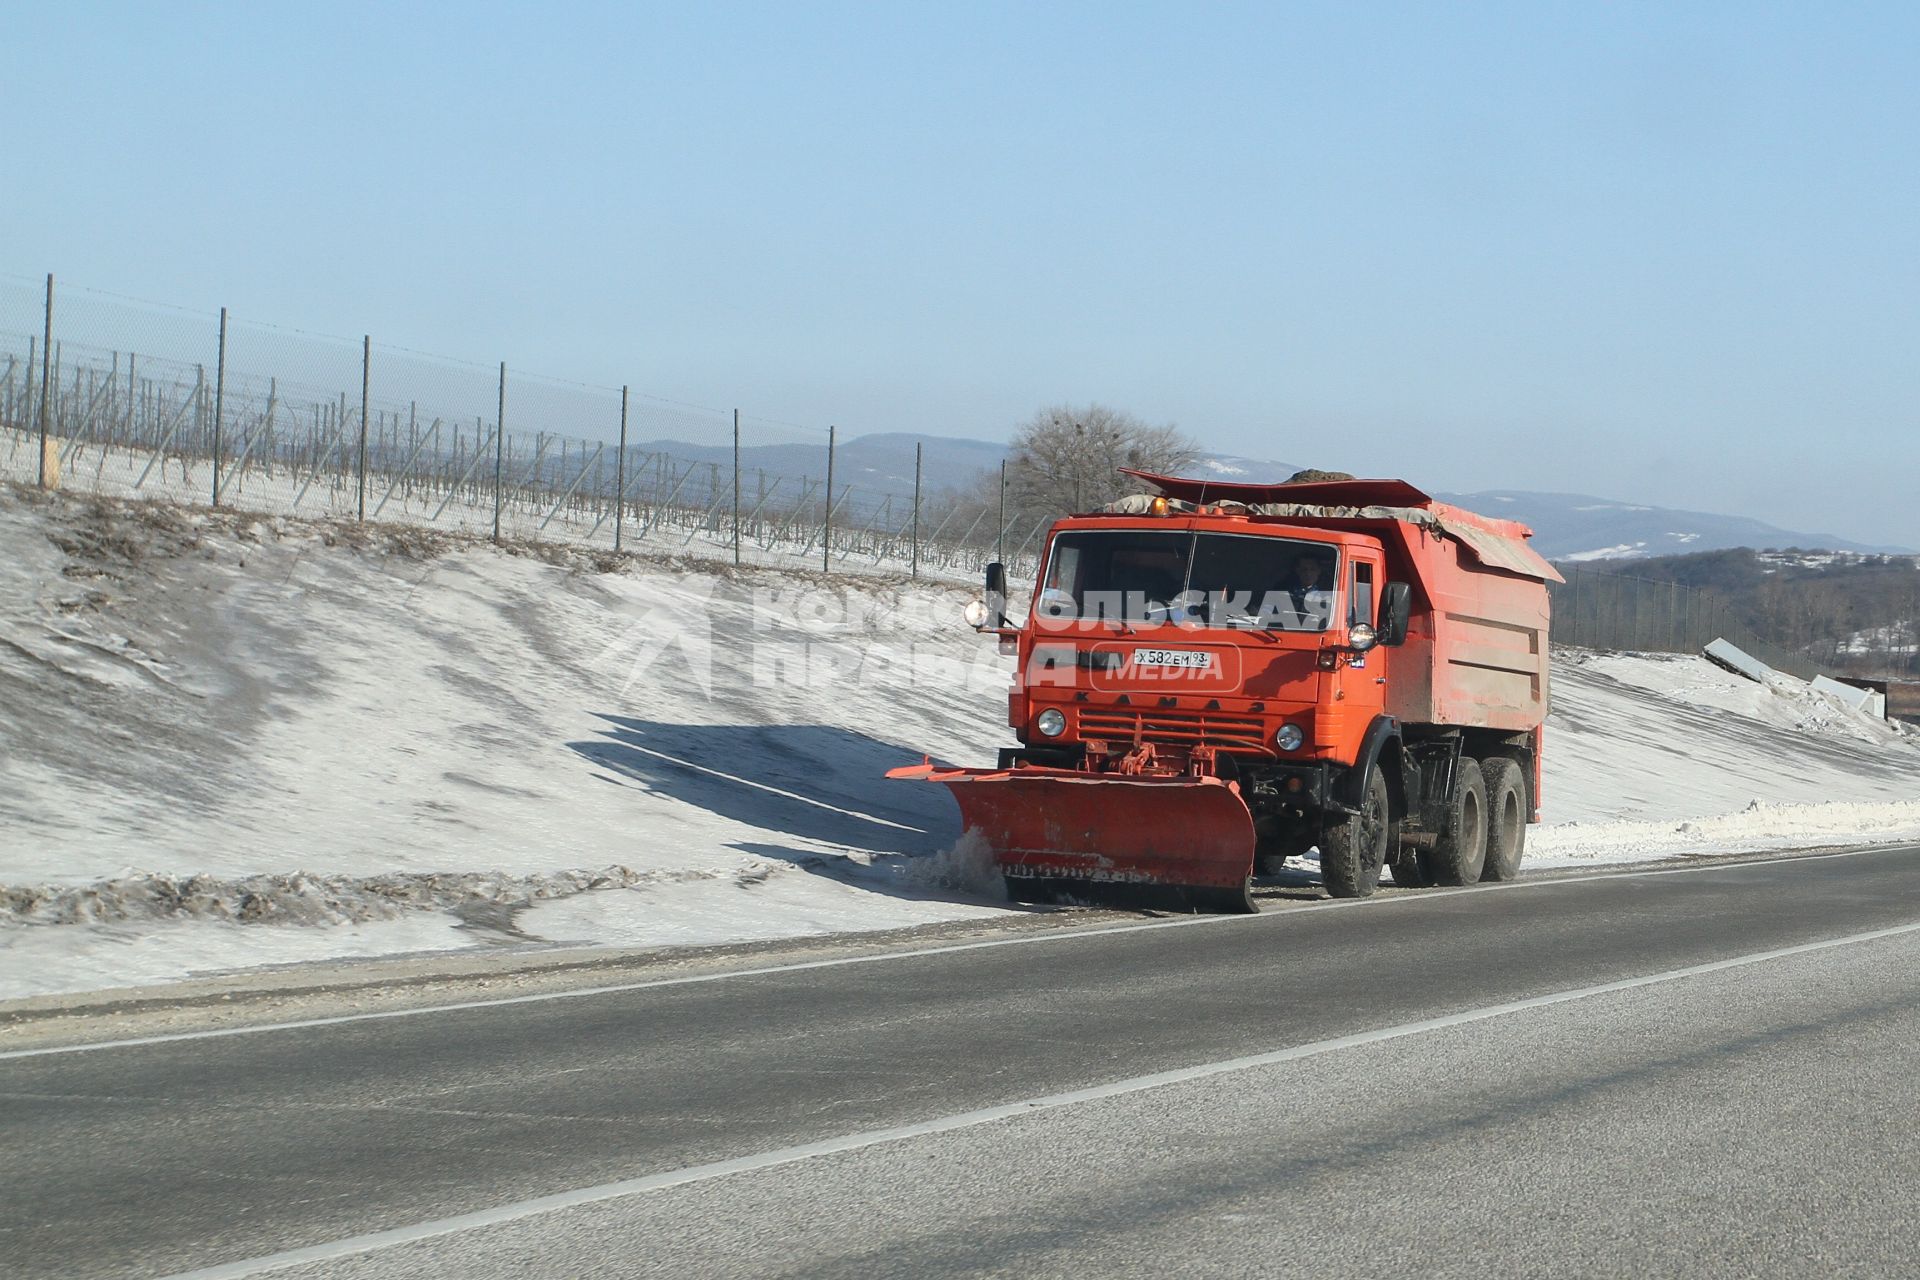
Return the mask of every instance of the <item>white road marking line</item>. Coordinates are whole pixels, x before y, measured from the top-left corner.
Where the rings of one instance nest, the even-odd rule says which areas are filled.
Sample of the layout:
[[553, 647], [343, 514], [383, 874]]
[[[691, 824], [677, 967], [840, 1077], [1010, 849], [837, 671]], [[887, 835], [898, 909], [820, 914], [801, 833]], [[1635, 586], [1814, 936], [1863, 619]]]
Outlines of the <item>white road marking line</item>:
[[878, 817], [861, 811], [830, 804], [769, 785], [688, 761], [661, 751], [634, 743], [621, 738], [614, 740], [622, 747], [647, 754], [681, 767], [828, 811], [852, 817], [878, 825], [926, 835], [924, 829]]
[[595, 996], [901, 959], [906, 959], [1037, 942], [1057, 941], [1155, 929], [1189, 927], [1255, 919], [1249, 916], [1198, 916], [1085, 930], [1064, 930], [1057, 934], [1000, 939], [821, 960], [584, 988], [325, 1017], [243, 1027], [221, 1028], [61, 1046], [0, 1052], [0, 1060], [83, 1052], [280, 1031]]
[[1376, 909], [1464, 894], [1550, 888], [1562, 885], [1726, 870], [1788, 862], [1801, 863], [1887, 852], [1920, 852], [1920, 846], [1880, 846], [1818, 854], [1763, 858], [1758, 861], [1616, 872], [1428, 890], [1382, 899], [1336, 899], [1293, 910], [1257, 914], [1198, 916], [1004, 938], [635, 982], [254, 1025], [152, 1035], [59, 1046], [0, 1051], [0, 1061], [258, 1034], [588, 997], [863, 964], [930, 957], [983, 949], [1073, 941], [1128, 933], [1190, 927], [1245, 925], [1264, 920], [1286, 920], [1307, 913], [1365, 906]]
[[1539, 996], [1257, 1054], [1144, 1075], [1097, 1086], [1022, 1100], [913, 1124], [875, 1130], [595, 1186], [179, 1274], [165, 1280], [225, 1280], [338, 1259], [624, 1197], [797, 1163], [810, 1159], [969, 1128], [1050, 1110], [1103, 1100], [1256, 1068], [1287, 1063], [1599, 996], [1668, 983], [1762, 963], [1920, 932], [1920, 922], [1916, 922]]

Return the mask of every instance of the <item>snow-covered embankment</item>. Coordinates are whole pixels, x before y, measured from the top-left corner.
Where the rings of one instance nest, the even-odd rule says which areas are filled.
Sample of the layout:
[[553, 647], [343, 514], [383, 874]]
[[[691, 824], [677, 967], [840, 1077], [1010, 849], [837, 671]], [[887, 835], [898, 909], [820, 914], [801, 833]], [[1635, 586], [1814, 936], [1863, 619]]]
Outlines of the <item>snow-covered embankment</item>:
[[[988, 916], [1002, 909], [941, 788], [885, 783], [883, 770], [921, 756], [981, 763], [1003, 742], [1005, 659], [958, 623], [970, 588], [610, 557], [549, 547], [506, 548], [392, 528], [300, 523], [170, 507], [54, 498], [8, 488], [0, 509], [0, 997], [151, 981], [212, 970], [343, 956], [563, 942], [663, 945], [784, 937]], [[1572, 653], [1556, 663], [1545, 799], [1549, 825], [1531, 833], [1534, 866], [1920, 835], [1920, 752], [1898, 734], [1788, 682], [1768, 690], [1693, 660]]]

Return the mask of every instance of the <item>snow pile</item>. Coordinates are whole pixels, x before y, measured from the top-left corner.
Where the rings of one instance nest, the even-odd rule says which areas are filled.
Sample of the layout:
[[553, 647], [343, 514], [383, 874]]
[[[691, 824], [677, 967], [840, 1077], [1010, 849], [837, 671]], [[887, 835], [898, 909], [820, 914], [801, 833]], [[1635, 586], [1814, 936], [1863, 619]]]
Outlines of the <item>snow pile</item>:
[[1799, 681], [1777, 674], [1767, 686], [1730, 673], [1699, 657], [1661, 654], [1616, 654], [1574, 650], [1558, 654], [1554, 667], [1544, 798], [1552, 821], [1702, 816], [1736, 811], [1756, 797], [1772, 801], [1899, 800], [1920, 794], [1913, 739], [1902, 727], [1830, 700]]
[[1920, 839], [1920, 800], [1869, 802], [1838, 801], [1820, 804], [1769, 803], [1756, 799], [1739, 812], [1681, 821], [1610, 822], [1587, 826], [1575, 821], [1536, 828], [1528, 838], [1528, 865], [1610, 863], [1671, 856], [1724, 854], [1836, 844], [1856, 845], [1875, 842]]
[[1825, 695], [1806, 682], [1775, 671], [1763, 685], [1696, 656], [1664, 654], [1625, 654], [1574, 650], [1564, 656], [1565, 678], [1589, 689], [1595, 677], [1612, 679], [1678, 706], [1723, 712], [1778, 730], [1836, 736], [1876, 745], [1891, 744], [1907, 736], [1905, 728]]
[[[416, 950], [583, 942], [659, 946], [798, 936], [989, 916], [1007, 910], [984, 847], [963, 838], [943, 787], [884, 781], [885, 770], [923, 758], [985, 764], [1011, 739], [1003, 721], [1009, 661], [959, 623], [968, 588], [730, 567], [667, 557], [631, 561], [577, 548], [491, 545], [417, 531], [60, 497], [0, 487], [0, 882], [0, 997], [163, 979], [231, 967]], [[1557, 659], [1543, 801], [1550, 825], [1530, 833], [1532, 866], [1898, 836], [1916, 822], [1920, 751], [1896, 731], [1790, 681], [1762, 688], [1696, 659], [1575, 653]]]

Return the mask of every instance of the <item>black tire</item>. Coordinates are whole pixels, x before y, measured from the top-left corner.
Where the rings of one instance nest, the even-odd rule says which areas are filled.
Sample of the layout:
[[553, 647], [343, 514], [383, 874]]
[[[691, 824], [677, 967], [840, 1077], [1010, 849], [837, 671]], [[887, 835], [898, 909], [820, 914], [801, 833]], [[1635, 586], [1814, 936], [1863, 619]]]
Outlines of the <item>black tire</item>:
[[1398, 842], [1386, 781], [1379, 769], [1371, 769], [1367, 779], [1359, 811], [1326, 827], [1320, 845], [1323, 882], [1331, 897], [1346, 898], [1370, 896], [1378, 886], [1386, 855]]
[[1517, 878], [1523, 854], [1528, 812], [1526, 776], [1520, 764], [1504, 756], [1481, 762], [1487, 798], [1487, 852], [1481, 876], [1482, 881], [1510, 881]]
[[1412, 849], [1403, 849], [1400, 856], [1387, 865], [1395, 887], [1412, 888], [1431, 887], [1433, 879], [1418, 850]]
[[1445, 832], [1435, 845], [1427, 864], [1436, 883], [1450, 886], [1471, 885], [1480, 879], [1487, 855], [1487, 792], [1480, 764], [1463, 756], [1458, 762]]

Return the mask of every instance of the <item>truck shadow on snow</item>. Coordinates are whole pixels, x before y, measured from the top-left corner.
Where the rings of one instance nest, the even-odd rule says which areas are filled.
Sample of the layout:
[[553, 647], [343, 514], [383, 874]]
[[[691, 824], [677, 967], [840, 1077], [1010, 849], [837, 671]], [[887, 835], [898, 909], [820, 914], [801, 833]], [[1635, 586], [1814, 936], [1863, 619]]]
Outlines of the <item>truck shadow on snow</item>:
[[[605, 726], [598, 737], [566, 745], [598, 769], [602, 780], [631, 786], [764, 831], [770, 839], [732, 841], [728, 847], [851, 884], [903, 896], [980, 899], [1000, 896], [998, 878], [952, 854], [962, 834], [956, 805], [944, 787], [890, 782], [883, 776], [889, 768], [920, 762], [923, 752], [828, 725], [723, 725], [672, 723], [599, 712]], [[782, 842], [782, 836], [841, 848], [844, 853]]]

